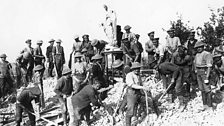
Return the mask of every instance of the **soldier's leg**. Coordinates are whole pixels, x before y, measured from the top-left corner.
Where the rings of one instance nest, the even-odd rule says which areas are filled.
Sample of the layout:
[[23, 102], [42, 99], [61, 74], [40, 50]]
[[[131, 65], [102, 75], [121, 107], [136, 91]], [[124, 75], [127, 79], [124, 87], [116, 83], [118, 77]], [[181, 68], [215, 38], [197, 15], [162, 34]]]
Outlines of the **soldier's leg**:
[[[125, 94], [123, 99], [119, 108], [119, 114], [123, 113], [125, 106], [126, 108], [127, 102], [127, 94]], [[117, 104], [119, 104], [118, 102]]]
[[64, 125], [67, 124], [67, 114], [66, 116], [67, 112], [66, 107], [65, 101], [66, 102], [62, 97], [59, 97], [60, 106], [62, 114], [62, 118], [63, 118]]
[[20, 126], [20, 124], [22, 121], [22, 116], [23, 108], [17, 104], [16, 105], [16, 117], [15, 115], [16, 121], [16, 126]]
[[49, 77], [53, 77], [52, 71], [53, 73], [54, 66], [53, 62], [49, 62], [48, 75]]
[[75, 125], [75, 115], [72, 103], [72, 98], [71, 100], [72, 96], [71, 96], [67, 98], [67, 105], [69, 117], [70, 118], [69, 122], [69, 126], [71, 126]]
[[126, 126], [131, 126], [131, 119], [134, 114], [135, 105], [137, 101], [137, 95], [135, 94], [127, 94], [127, 104], [126, 119]]
[[[35, 118], [36, 119], [34, 115], [28, 112], [28, 116], [30, 121], [30, 126], [35, 126], [36, 124]], [[32, 106], [30, 108], [26, 108], [31, 112], [34, 113], [34, 110]]]

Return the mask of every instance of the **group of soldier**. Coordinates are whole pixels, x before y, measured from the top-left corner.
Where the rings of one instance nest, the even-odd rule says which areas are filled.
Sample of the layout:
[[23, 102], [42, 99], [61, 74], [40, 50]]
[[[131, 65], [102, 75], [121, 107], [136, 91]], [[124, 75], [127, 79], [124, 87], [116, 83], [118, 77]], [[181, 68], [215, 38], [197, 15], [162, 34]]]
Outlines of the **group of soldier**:
[[[111, 82], [104, 74], [105, 62], [104, 53], [107, 41], [94, 39], [90, 42], [89, 35], [82, 35], [83, 41], [79, 40], [79, 36], [75, 34], [69, 61], [68, 66], [64, 67], [65, 61], [65, 57], [64, 48], [61, 46], [62, 40], [56, 40], [52, 39], [48, 41], [50, 44], [47, 48], [45, 57], [41, 48], [43, 41], [38, 39], [36, 48], [32, 48], [30, 39], [26, 40], [27, 47], [23, 49], [16, 61], [15, 67], [19, 69], [22, 82], [15, 81], [15, 72], [12, 72], [13, 67], [10, 63], [6, 61], [6, 54], [1, 54], [0, 70], [0, 96], [3, 97], [6, 93], [14, 92], [10, 89], [25, 87], [20, 93], [17, 93], [16, 116], [16, 124], [19, 126], [22, 120], [22, 111], [28, 111], [31, 126], [35, 126], [35, 115], [31, 101], [35, 100], [38, 106], [44, 108], [44, 89], [43, 80], [45, 68], [45, 63], [47, 60], [47, 69], [48, 77], [54, 77], [54, 72], [57, 79], [57, 84], [53, 91], [57, 94], [61, 107], [64, 125], [67, 125], [67, 112], [70, 116], [69, 126], [79, 126], [81, 120], [85, 119], [88, 125], [91, 123], [90, 117], [91, 113], [91, 103], [95, 106], [104, 106], [102, 102], [107, 96], [107, 91], [113, 87]], [[189, 38], [186, 42], [181, 43], [179, 38], [175, 36], [175, 30], [171, 29], [167, 31], [166, 44], [164, 45], [160, 44], [159, 39], [154, 37], [154, 31], [148, 33], [149, 39], [145, 44], [145, 50], [148, 55], [148, 60], [147, 64], [148, 68], [157, 70], [163, 82], [163, 88], [168, 92], [167, 100], [173, 103], [175, 94], [179, 101], [179, 109], [183, 110], [186, 106], [184, 99], [191, 96], [199, 89], [202, 95], [203, 107], [202, 111], [213, 108], [212, 97], [212, 87], [221, 85], [216, 85], [224, 70], [222, 54], [223, 55], [222, 45], [215, 47], [213, 52], [208, 52], [206, 43], [195, 39], [195, 31], [190, 31]], [[112, 64], [112, 69], [120, 69], [124, 71], [127, 90], [118, 112], [122, 114], [126, 107], [126, 126], [131, 126], [132, 117], [136, 115], [136, 103], [143, 103], [143, 95], [142, 91], [149, 91], [149, 88], [142, 85], [141, 74], [140, 75], [143, 47], [139, 39], [140, 35], [132, 33], [129, 24], [124, 27], [125, 32], [121, 32], [121, 26], [117, 26], [117, 42], [116, 47], [121, 49], [124, 53], [115, 55], [115, 60]], [[211, 74], [215, 75], [211, 81]], [[36, 117], [40, 117], [37, 113]], [[53, 45], [55, 41], [56, 46]]]

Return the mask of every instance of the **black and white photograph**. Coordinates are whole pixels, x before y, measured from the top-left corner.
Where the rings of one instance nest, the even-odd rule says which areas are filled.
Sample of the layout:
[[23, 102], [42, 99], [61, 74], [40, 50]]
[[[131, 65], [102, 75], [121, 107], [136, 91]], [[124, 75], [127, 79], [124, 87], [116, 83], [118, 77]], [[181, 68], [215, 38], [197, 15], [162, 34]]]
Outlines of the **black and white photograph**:
[[224, 126], [224, 4], [224, 0], [0, 0], [0, 122], [0, 126]]

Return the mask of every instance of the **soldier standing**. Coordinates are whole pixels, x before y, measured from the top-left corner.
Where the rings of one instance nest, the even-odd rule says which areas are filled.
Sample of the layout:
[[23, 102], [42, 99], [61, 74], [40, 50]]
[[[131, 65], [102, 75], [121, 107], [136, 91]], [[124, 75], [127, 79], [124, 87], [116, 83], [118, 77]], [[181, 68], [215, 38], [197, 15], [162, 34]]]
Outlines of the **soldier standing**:
[[201, 41], [198, 41], [195, 45], [196, 50], [197, 48], [197, 53], [195, 57], [195, 68], [197, 76], [197, 80], [199, 87], [200, 92], [201, 90], [203, 104], [203, 108], [202, 110], [210, 109], [212, 106], [212, 99], [211, 86], [209, 81], [211, 68], [213, 63], [213, 59], [211, 53], [204, 50], [204, 48], [206, 44]]
[[44, 66], [45, 58], [42, 52], [41, 45], [42, 47], [43, 41], [42, 40], [38, 40], [37, 42], [37, 46], [34, 50], [34, 62], [35, 66], [40, 65], [42, 65], [44, 68], [42, 70], [42, 75], [44, 72], [45, 68]]
[[56, 40], [52, 39], [50, 40], [49, 41], [50, 45], [47, 47], [46, 54], [48, 65], [48, 77], [53, 77], [52, 73], [53, 71], [54, 66], [53, 59], [53, 55], [52, 54], [54, 42]]
[[167, 54], [168, 57], [166, 58], [170, 61], [173, 54], [173, 53], [177, 51], [177, 48], [180, 44], [181, 45], [179, 37], [176, 37], [174, 31], [174, 29], [171, 29], [167, 31], [168, 35], [168, 37], [166, 39], [166, 48], [169, 54], [169, 57]]
[[89, 62], [90, 58], [91, 59], [93, 55], [94, 57], [94, 50], [92, 44], [91, 46], [91, 41], [89, 39], [89, 35], [84, 35], [82, 36], [83, 40], [83, 44], [82, 48], [82, 52], [84, 48], [85, 50], [85, 47], [87, 51], [86, 54], [86, 58], [89, 59], [87, 62]]
[[9, 74], [11, 73], [10, 70], [12, 68], [10, 64], [6, 59], [7, 55], [6, 57], [6, 54], [1, 54], [0, 57], [1, 58], [0, 63], [0, 98], [4, 97], [5, 96], [7, 95], [5, 94], [12, 93], [10, 92], [12, 88], [13, 90], [13, 79], [11, 75]]
[[56, 40], [57, 45], [53, 47], [52, 56], [53, 54], [53, 61], [55, 65], [57, 74], [57, 77], [58, 79], [62, 76], [63, 64], [65, 64], [65, 59], [63, 46], [62, 48], [61, 43], [62, 42], [61, 39], [57, 39], [59, 40]]
[[123, 42], [123, 47], [122, 47], [124, 55], [125, 55], [125, 64], [130, 66], [130, 63], [133, 62], [137, 62], [139, 59], [141, 53], [140, 52], [137, 46], [137, 44], [132, 42], [128, 41], [128, 38], [122, 40]]
[[44, 68], [42, 65], [37, 65], [36, 67], [35, 65], [34, 72], [35, 72], [33, 78], [33, 83], [39, 87], [41, 91], [40, 99], [41, 107], [44, 108], [45, 108], [44, 96], [43, 83], [43, 76], [42, 72]]
[[139, 101], [141, 95], [140, 90], [148, 90], [148, 88], [143, 86], [142, 85], [141, 77], [140, 74], [140, 70], [141, 66], [140, 63], [136, 62], [135, 61], [132, 65], [131, 69], [132, 71], [127, 74], [126, 77], [126, 83], [128, 87], [127, 92], [124, 99], [127, 103], [127, 108], [125, 120], [126, 120], [126, 126], [131, 126], [131, 118], [134, 116], [136, 103]]
[[34, 56], [34, 50], [31, 46], [32, 44], [30, 39], [28, 39], [28, 41], [27, 39], [25, 43], [27, 44], [27, 47], [22, 50], [21, 53], [22, 55], [25, 51], [26, 52], [30, 53], [30, 57], [29, 61], [27, 65], [28, 65], [27, 68], [27, 78], [26, 78], [28, 82], [31, 82], [33, 73], [34, 63], [34, 59], [33, 54]]
[[76, 93], [86, 85], [89, 77], [89, 73], [87, 65], [87, 63], [83, 61], [82, 60], [83, 55], [79, 52], [77, 52], [74, 57], [75, 57], [75, 62], [72, 69], [73, 80], [74, 92]]
[[[148, 54], [148, 64], [150, 64], [155, 60], [154, 57], [155, 52], [154, 49], [153, 43], [154, 37], [154, 33], [156, 32], [153, 31], [149, 33], [148, 32], [149, 39], [145, 44], [145, 50]], [[149, 67], [152, 68], [151, 64]]]
[[75, 35], [74, 38], [75, 42], [73, 44], [73, 52], [81, 52], [83, 44], [83, 42], [79, 40], [79, 36], [77, 35]]
[[17, 63], [20, 68], [22, 75], [22, 84], [25, 84], [26, 87], [28, 83], [27, 78], [27, 66], [29, 62], [31, 55], [29, 52], [23, 52], [25, 53], [21, 54], [20, 55], [16, 60]]
[[136, 37], [137, 41], [136, 45], [140, 53], [139, 58], [138, 56], [137, 62], [141, 63], [142, 56], [143, 48], [141, 42], [139, 42], [140, 35], [138, 34], [136, 34]]
[[128, 41], [134, 43], [138, 42], [137, 41], [135, 34], [130, 31], [131, 27], [128, 25], [127, 24], [124, 28], [125, 31], [127, 31], [123, 34], [122, 39], [128, 38]]

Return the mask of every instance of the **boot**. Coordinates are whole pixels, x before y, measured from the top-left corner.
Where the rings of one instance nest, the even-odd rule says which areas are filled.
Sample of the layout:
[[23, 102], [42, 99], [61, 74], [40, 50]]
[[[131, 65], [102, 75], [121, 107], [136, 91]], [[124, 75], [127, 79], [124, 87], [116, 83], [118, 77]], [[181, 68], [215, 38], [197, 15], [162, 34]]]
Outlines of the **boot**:
[[213, 107], [212, 104], [212, 93], [210, 92], [208, 92], [206, 96], [208, 96], [206, 98], [208, 107]]
[[131, 126], [131, 118], [133, 117], [129, 116], [126, 116], [126, 120], [125, 118], [126, 122], [126, 126]]
[[185, 108], [184, 99], [184, 97], [182, 96], [178, 96], [179, 103], [178, 110], [179, 108], [180, 112], [183, 112]]
[[207, 105], [206, 93], [203, 91], [201, 91], [202, 99], [203, 105]]

